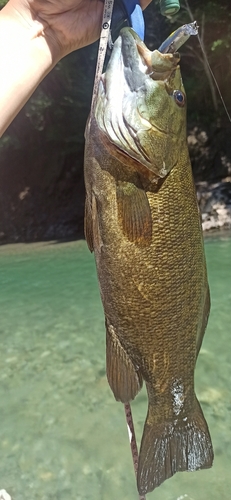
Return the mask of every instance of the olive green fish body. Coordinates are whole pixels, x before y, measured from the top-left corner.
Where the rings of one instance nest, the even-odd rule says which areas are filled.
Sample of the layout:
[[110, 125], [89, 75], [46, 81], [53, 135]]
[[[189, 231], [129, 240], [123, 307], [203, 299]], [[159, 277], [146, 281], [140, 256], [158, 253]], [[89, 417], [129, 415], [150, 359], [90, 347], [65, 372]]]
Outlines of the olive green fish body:
[[[85, 177], [87, 195], [86, 202], [85, 232], [89, 247], [95, 254], [100, 289], [105, 314], [107, 335], [107, 374], [109, 383], [116, 399], [125, 403], [134, 398], [141, 387], [144, 379], [147, 387], [149, 407], [141, 445], [137, 482], [140, 495], [150, 491], [179, 470], [194, 470], [211, 466], [213, 455], [208, 429], [194, 391], [194, 369], [206, 326], [209, 312], [209, 292], [200, 219], [186, 141], [185, 110], [180, 99], [184, 92], [176, 59], [166, 59], [168, 65], [172, 60], [172, 68], [167, 79], [159, 77], [159, 60], [151, 64], [157, 79], [144, 84], [141, 74], [141, 91], [138, 69], [135, 77], [137, 81], [133, 86], [130, 63], [127, 52], [129, 46], [136, 61], [141, 57], [149, 60], [144, 44], [137, 45], [137, 38], [128, 29], [121, 33], [122, 49], [118, 50], [120, 57], [116, 62], [117, 68], [123, 55], [124, 67], [122, 73], [128, 75], [129, 82], [124, 82], [131, 90], [132, 107], [144, 99], [145, 105], [138, 104], [138, 116], [129, 103], [129, 93], [121, 107], [123, 113], [118, 113], [118, 107], [111, 111], [110, 81], [104, 84], [95, 117], [89, 123], [86, 134]], [[161, 109], [160, 120], [151, 110], [151, 119], [147, 114], [150, 100]], [[174, 102], [174, 93], [177, 89], [179, 102]], [[115, 58], [108, 70], [112, 72]], [[149, 119], [153, 127], [148, 127]], [[152, 82], [154, 90], [151, 96]], [[131, 69], [136, 72], [136, 65]]]

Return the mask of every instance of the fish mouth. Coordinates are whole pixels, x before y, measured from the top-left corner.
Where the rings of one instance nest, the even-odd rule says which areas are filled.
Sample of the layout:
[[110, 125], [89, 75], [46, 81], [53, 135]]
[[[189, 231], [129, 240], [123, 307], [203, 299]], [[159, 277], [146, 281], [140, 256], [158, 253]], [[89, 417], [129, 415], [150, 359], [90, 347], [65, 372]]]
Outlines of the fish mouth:
[[[154, 80], [162, 81], [166, 81], [170, 79], [172, 75], [175, 71], [180, 60], [180, 56], [178, 52], [172, 53], [162, 53], [158, 50], [150, 51], [132, 28], [124, 28], [124, 30], [121, 30], [121, 36], [124, 37], [124, 41], [127, 37], [127, 42], [130, 42], [130, 47], [131, 55], [137, 48], [137, 54], [140, 59], [139, 63], [139, 67], [142, 72]], [[125, 49], [124, 53], [125, 59], [127, 55]]]
[[[132, 28], [123, 28], [120, 34], [123, 40], [122, 47], [122, 53], [125, 67], [129, 60], [130, 65], [132, 60], [136, 63], [132, 66], [132, 74], [136, 76], [136, 81], [135, 79], [136, 86], [135, 90], [144, 83], [144, 77], [147, 79], [151, 78], [152, 80], [165, 83], [166, 90], [173, 74], [174, 75], [180, 59], [179, 53], [175, 53], [163, 54], [157, 50], [151, 51], [148, 49], [144, 43]], [[168, 135], [167, 131], [156, 124], [152, 123], [151, 125], [153, 132], [159, 133], [164, 135]], [[138, 66], [139, 71], [135, 70], [135, 65]], [[144, 119], [141, 114], [140, 117]]]
[[[158, 50], [150, 51], [132, 28], [123, 28], [114, 45], [110, 60], [106, 71], [101, 77], [95, 113], [95, 117], [100, 130], [112, 144], [132, 158], [139, 162], [159, 177], [165, 176], [166, 172], [162, 164], [169, 165], [164, 152], [163, 155], [159, 146], [157, 155], [153, 141], [160, 141], [165, 144], [162, 150], [166, 151], [166, 144], [170, 137], [175, 141], [177, 135], [173, 127], [161, 119], [161, 114], [166, 114], [165, 109], [166, 99], [172, 94], [174, 87], [173, 83], [180, 58], [178, 53], [161, 54]], [[167, 173], [176, 162], [175, 157], [167, 168]], [[159, 93], [163, 94], [164, 98], [159, 99]]]

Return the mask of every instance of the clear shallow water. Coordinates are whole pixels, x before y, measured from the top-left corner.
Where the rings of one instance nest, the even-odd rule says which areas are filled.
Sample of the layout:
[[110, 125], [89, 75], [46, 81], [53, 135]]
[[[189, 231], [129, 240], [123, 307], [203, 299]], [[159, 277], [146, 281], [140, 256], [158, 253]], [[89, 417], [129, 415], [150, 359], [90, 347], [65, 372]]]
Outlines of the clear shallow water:
[[[6, 246], [0, 248], [0, 489], [5, 488], [15, 500], [119, 500], [137, 500], [137, 495], [124, 415], [123, 406], [115, 401], [108, 387], [105, 375], [105, 344], [104, 321], [95, 272], [94, 259], [87, 250], [85, 241], [59, 244], [54, 243]], [[211, 431], [215, 452], [214, 466], [211, 470], [192, 473], [179, 473], [147, 496], [147, 500], [225, 500], [230, 498], [231, 482], [230, 468], [231, 462], [231, 400], [230, 389], [231, 377], [230, 348], [231, 316], [231, 238], [225, 236], [206, 240], [206, 251], [212, 298], [212, 310], [208, 327], [198, 362], [196, 374], [197, 393], [202, 405]], [[138, 441], [140, 439], [147, 406], [146, 394], [144, 389], [132, 405]]]

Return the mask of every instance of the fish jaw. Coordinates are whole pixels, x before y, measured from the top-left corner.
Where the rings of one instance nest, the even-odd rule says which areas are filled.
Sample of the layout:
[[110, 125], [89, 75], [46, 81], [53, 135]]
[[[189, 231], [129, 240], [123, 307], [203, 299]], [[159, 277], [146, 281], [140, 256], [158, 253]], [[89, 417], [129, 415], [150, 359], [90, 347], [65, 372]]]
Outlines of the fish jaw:
[[[144, 166], [158, 178], [164, 178], [177, 163], [179, 159], [179, 140], [185, 143], [186, 139], [186, 102], [185, 93], [178, 64], [179, 60], [179, 54], [162, 54], [156, 50], [151, 53], [145, 45], [131, 28], [124, 28], [115, 43], [109, 64], [106, 72], [101, 78], [95, 114], [96, 121], [100, 130], [107, 140], [112, 155], [115, 147], [130, 158], [137, 161]], [[182, 102], [176, 102], [176, 91], [182, 98]]]

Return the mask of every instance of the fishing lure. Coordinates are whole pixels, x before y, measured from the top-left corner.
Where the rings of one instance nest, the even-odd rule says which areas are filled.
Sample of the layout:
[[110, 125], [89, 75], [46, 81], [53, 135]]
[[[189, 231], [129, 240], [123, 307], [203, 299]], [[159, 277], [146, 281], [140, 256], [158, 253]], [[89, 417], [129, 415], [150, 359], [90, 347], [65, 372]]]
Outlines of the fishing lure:
[[180, 27], [172, 33], [170, 35], [160, 46], [158, 50], [162, 53], [173, 53], [177, 52], [180, 47], [188, 40], [191, 35], [198, 35], [198, 26], [196, 21], [193, 22], [188, 24], [186, 24]]
[[196, 21], [186, 24], [180, 27], [172, 33], [170, 35], [160, 46], [158, 50], [162, 53], [173, 53], [177, 52], [180, 47], [188, 40], [190, 36], [195, 35], [197, 36], [201, 49], [210, 72], [217, 89], [219, 95], [227, 116], [231, 123], [231, 117], [225, 103], [218, 84], [210, 65], [200, 37], [198, 33], [198, 26]]

